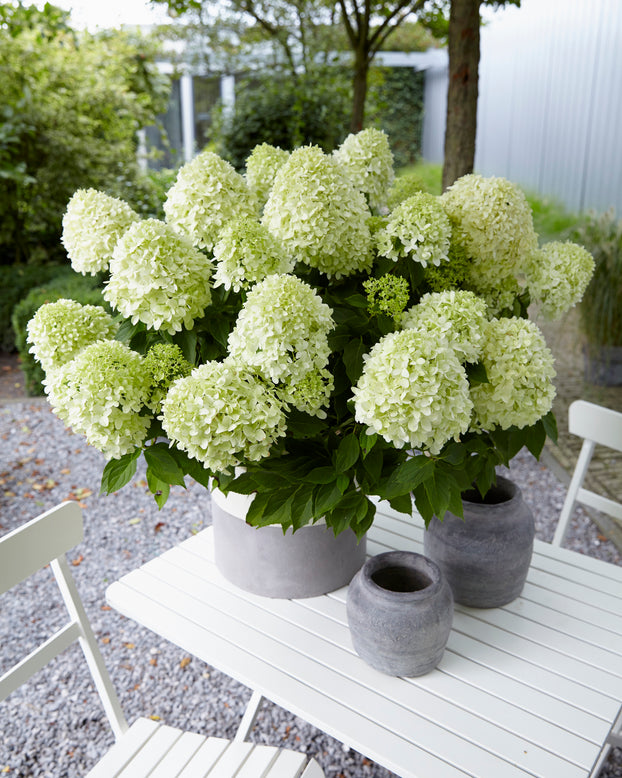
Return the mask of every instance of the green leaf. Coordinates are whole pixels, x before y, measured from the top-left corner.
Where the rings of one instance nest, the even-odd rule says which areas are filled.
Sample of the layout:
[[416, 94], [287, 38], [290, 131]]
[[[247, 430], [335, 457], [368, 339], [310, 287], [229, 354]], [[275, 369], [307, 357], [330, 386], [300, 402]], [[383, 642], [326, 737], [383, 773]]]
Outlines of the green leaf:
[[181, 348], [184, 358], [193, 365], [196, 363], [197, 335], [196, 331], [184, 329], [174, 335], [173, 338], [174, 343]]
[[391, 499], [411, 492], [429, 476], [430, 472], [434, 470], [434, 461], [423, 455], [411, 457], [395, 469], [383, 487], [380, 496], [386, 499]]
[[526, 446], [536, 459], [539, 459], [547, 437], [545, 427], [543, 422], [540, 420], [533, 425], [525, 429], [526, 437]]
[[541, 421], [542, 421], [547, 436], [555, 443], [557, 443], [558, 437], [558, 432], [556, 419], [552, 411], [551, 411], [543, 417]]
[[296, 530], [310, 523], [313, 517], [313, 487], [310, 485], [301, 485], [294, 494], [291, 509], [292, 527]]
[[336, 483], [328, 484], [316, 486], [314, 492], [313, 514], [315, 518], [320, 518], [335, 507], [342, 497], [341, 492]]
[[367, 299], [364, 295], [360, 294], [352, 294], [344, 299], [344, 302], [353, 307], [358, 308], [366, 309], [368, 304]]
[[360, 448], [358, 439], [356, 435], [350, 434], [342, 439], [334, 456], [334, 461], [337, 472], [342, 473], [354, 466], [358, 459], [360, 454]]
[[337, 476], [336, 482], [337, 486], [342, 494], [346, 492], [351, 480], [349, 476], [343, 473]]
[[363, 371], [363, 355], [368, 351], [361, 338], [357, 338], [350, 341], [343, 350], [343, 360], [349, 380], [353, 385], [357, 382]]
[[371, 483], [376, 484], [380, 480], [382, 471], [384, 456], [382, 448], [376, 446], [363, 460], [363, 466], [370, 479]]
[[413, 495], [416, 509], [420, 514], [424, 521], [426, 528], [427, 528], [431, 520], [434, 516], [434, 510], [428, 497], [427, 492], [422, 483], [420, 485], [413, 490]]
[[363, 458], [365, 458], [373, 448], [378, 438], [377, 434], [375, 433], [368, 434], [367, 428], [360, 433], [359, 438], [359, 442], [361, 450], [363, 454]]
[[483, 363], [467, 363], [465, 366], [465, 370], [470, 385], [472, 386], [489, 383], [489, 379], [487, 375], [486, 369]]
[[150, 490], [154, 497], [160, 511], [168, 499], [170, 492], [170, 485], [165, 481], [160, 480], [149, 467], [147, 470], [147, 482]]
[[126, 454], [117, 459], [113, 459], [108, 462], [104, 468], [101, 479], [100, 494], [110, 494], [120, 489], [128, 483], [136, 473], [137, 465], [137, 461], [142, 451], [141, 447], [137, 447], [133, 451]]
[[326, 484], [334, 482], [336, 479], [336, 473], [334, 468], [329, 466], [315, 468], [307, 475], [306, 475], [304, 480], [310, 483], [317, 484]]
[[402, 495], [390, 499], [389, 502], [392, 508], [397, 511], [408, 515], [412, 515], [412, 501], [411, 494], [410, 493]]
[[287, 429], [289, 434], [296, 438], [301, 439], [316, 437], [324, 432], [328, 426], [326, 421], [296, 410], [292, 410], [288, 415], [287, 420]]
[[169, 485], [174, 484], [185, 487], [184, 474], [167, 445], [162, 443], [146, 447], [144, 454], [149, 469], [155, 477]]

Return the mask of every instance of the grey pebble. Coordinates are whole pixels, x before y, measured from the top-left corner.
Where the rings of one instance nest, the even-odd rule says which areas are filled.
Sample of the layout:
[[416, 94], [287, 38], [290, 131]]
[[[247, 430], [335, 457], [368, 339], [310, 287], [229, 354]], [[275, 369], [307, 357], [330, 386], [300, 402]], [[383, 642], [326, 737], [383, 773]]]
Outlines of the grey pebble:
[[[192, 482], [185, 491], [175, 486], [164, 510], [159, 512], [139, 473], [133, 483], [114, 496], [98, 496], [104, 457], [55, 418], [44, 401], [13, 402], [0, 408], [0, 536], [65, 499], [76, 497], [84, 504], [85, 541], [69, 554], [73, 573], [129, 723], [141, 716], [156, 715], [172, 726], [218, 736], [233, 738], [251, 691], [193, 657], [187, 665], [185, 652], [111, 610], [102, 610], [107, 585], [210, 523], [210, 501], [206, 490]], [[77, 778], [84, 775], [115, 740], [76, 644], [0, 705], [0, 774], [12, 778]], [[44, 639], [63, 622], [64, 612], [60, 596], [54, 598], [49, 569], [42, 571], [0, 598], [0, 674]], [[304, 750], [316, 758], [329, 778], [390, 778], [393, 774], [281, 708], [265, 702], [252, 735], [255, 741]], [[523, 451], [512, 463], [511, 473], [536, 515], [537, 536], [550, 541], [565, 491], [552, 472]], [[567, 546], [619, 565], [621, 556], [612, 544], [599, 539], [597, 529], [581, 511], [571, 527]], [[614, 748], [600, 778], [622, 778], [622, 752]], [[30, 608], [33, 601], [40, 607], [34, 614]]]

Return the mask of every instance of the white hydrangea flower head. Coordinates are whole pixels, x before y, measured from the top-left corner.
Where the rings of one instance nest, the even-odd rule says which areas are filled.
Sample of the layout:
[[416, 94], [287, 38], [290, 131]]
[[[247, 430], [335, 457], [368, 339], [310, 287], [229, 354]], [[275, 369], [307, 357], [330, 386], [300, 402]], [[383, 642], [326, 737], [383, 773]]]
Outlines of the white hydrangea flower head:
[[487, 320], [487, 303], [472, 292], [464, 290], [450, 291], [425, 294], [417, 304], [404, 313], [401, 324], [404, 329], [416, 329], [436, 339], [445, 339], [458, 356], [461, 362], [475, 362], [479, 360], [484, 339], [484, 332]]
[[369, 197], [370, 208], [377, 209], [386, 205], [389, 192], [394, 181], [393, 155], [390, 148], [388, 137], [384, 131], [368, 128], [359, 132], [348, 135], [342, 144], [333, 154], [357, 189]]
[[261, 219], [269, 231], [282, 241], [287, 251], [298, 260], [324, 273], [329, 277], [339, 278], [361, 271], [370, 271], [372, 262], [372, 239], [367, 222], [371, 215], [364, 197], [349, 181], [335, 161], [316, 146], [298, 148], [279, 170]]
[[31, 344], [30, 351], [46, 372], [55, 370], [74, 358], [81, 350], [99, 340], [113, 338], [117, 329], [112, 317], [101, 306], [91, 305], [83, 305], [71, 299], [60, 299], [54, 302], [43, 304], [27, 324], [27, 341]]
[[125, 202], [94, 189], [81, 189], [76, 191], [70, 200], [62, 222], [63, 229], [61, 239], [69, 257], [74, 270], [84, 275], [94, 275], [107, 269], [116, 243], [131, 224], [139, 220], [139, 215]]
[[466, 374], [455, 352], [445, 341], [436, 339], [416, 330], [409, 329], [389, 334], [379, 341], [366, 356], [362, 375], [353, 391], [355, 402], [355, 418], [398, 448], [408, 446], [427, 449], [433, 454], [438, 454], [445, 443], [467, 431], [471, 420], [472, 406]]
[[471, 390], [475, 413], [475, 426], [490, 430], [498, 426], [504, 429], [514, 426], [521, 428], [532, 425], [551, 410], [555, 392], [552, 380], [556, 375], [553, 356], [536, 324], [529, 320], [516, 318], [501, 318], [489, 321], [486, 326], [481, 360], [486, 369], [489, 383], [474, 385]]
[[104, 297], [116, 310], [135, 324], [140, 321], [152, 329], [161, 329], [170, 333], [180, 331], [184, 326], [189, 329], [211, 301], [210, 278], [213, 270], [211, 261], [186, 238], [177, 234], [165, 223], [155, 219], [148, 219], [132, 225], [117, 244], [110, 265], [111, 276], [104, 291]]
[[249, 293], [228, 340], [229, 352], [232, 357], [256, 371], [264, 378], [274, 382], [287, 381], [291, 384], [302, 379], [311, 371], [325, 369], [330, 353], [327, 336], [334, 325], [331, 309], [307, 283], [292, 275], [272, 275], [255, 285]]
[[232, 165], [213, 152], [203, 151], [180, 169], [175, 183], [168, 192], [164, 207], [167, 222], [178, 232], [189, 237], [195, 245], [201, 248], [212, 249], [223, 226], [234, 217], [243, 216], [251, 217], [256, 215], [256, 208], [253, 197], [243, 176], [236, 172]]
[[83, 349], [74, 359], [47, 375], [44, 383], [53, 411], [76, 432], [84, 435], [89, 443], [110, 458], [119, 458], [144, 442], [151, 422], [151, 416], [139, 414], [150, 397], [150, 380], [143, 367], [143, 357], [120, 342], [112, 340], [102, 340]]
[[528, 285], [533, 298], [539, 302], [542, 313], [548, 320], [557, 320], [581, 300], [594, 272], [595, 264], [593, 257], [586, 249], [579, 245], [569, 242], [550, 242], [531, 255], [525, 269]]
[[214, 286], [222, 285], [227, 289], [233, 288], [236, 292], [273, 274], [289, 273], [294, 269], [295, 260], [286, 253], [280, 241], [268, 231], [266, 227], [256, 220], [248, 218], [238, 218], [230, 222], [224, 227], [214, 248], [214, 259], [216, 263], [216, 272], [214, 278]]
[[245, 177], [248, 187], [262, 209], [268, 197], [278, 171], [289, 158], [290, 152], [263, 142], [254, 148], [246, 161]]
[[224, 362], [208, 362], [194, 369], [190, 376], [178, 380], [171, 387], [162, 405], [162, 424], [171, 442], [214, 472], [225, 472], [245, 461], [258, 461], [268, 456], [272, 444], [286, 433], [284, 409], [273, 390], [263, 381], [231, 360]]
[[425, 267], [429, 264], [437, 266], [448, 259], [452, 229], [450, 221], [438, 197], [424, 192], [420, 192], [400, 203], [392, 213], [385, 228], [378, 231], [374, 237], [379, 254], [395, 261], [408, 256]]
[[484, 274], [492, 287], [499, 278], [521, 273], [525, 261], [537, 247], [537, 236], [534, 230], [532, 212], [525, 196], [519, 187], [503, 178], [469, 174], [457, 180], [440, 198], [454, 226], [454, 236], [473, 260], [479, 273]]
[[277, 386], [277, 394], [284, 403], [310, 415], [323, 419], [328, 417], [324, 408], [328, 406], [330, 396], [334, 388], [334, 380], [332, 374], [326, 369], [321, 370], [317, 369], [310, 371], [301, 378], [294, 381], [289, 378]]

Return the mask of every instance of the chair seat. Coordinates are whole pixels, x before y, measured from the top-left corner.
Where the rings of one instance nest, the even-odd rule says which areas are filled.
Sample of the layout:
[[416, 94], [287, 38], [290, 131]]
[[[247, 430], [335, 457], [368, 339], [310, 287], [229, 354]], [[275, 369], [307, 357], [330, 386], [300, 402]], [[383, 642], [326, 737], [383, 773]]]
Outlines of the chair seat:
[[314, 760], [308, 761], [305, 754], [269, 746], [258, 745], [245, 741], [232, 741], [183, 731], [146, 718], [139, 718], [88, 774], [87, 778], [170, 778], [258, 778], [318, 778], [324, 774]]

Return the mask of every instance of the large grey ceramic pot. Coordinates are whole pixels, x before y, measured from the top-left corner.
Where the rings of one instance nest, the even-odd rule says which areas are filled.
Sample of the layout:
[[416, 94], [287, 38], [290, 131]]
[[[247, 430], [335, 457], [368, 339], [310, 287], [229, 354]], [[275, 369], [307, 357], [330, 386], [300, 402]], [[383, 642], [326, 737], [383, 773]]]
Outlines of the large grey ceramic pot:
[[284, 534], [280, 525], [256, 528], [246, 524], [245, 517], [251, 498], [232, 493], [226, 496], [217, 489], [212, 489], [212, 514], [215, 560], [220, 572], [236, 586], [259, 595], [275, 598], [306, 598], [320, 595], [347, 585], [366, 559], [366, 538], [359, 542], [351, 529], [337, 535], [323, 523], [303, 527], [294, 533], [290, 529]]
[[453, 600], [450, 587], [436, 564], [422, 555], [409, 552], [396, 551], [380, 554], [370, 558], [352, 580], [347, 592], [347, 617], [354, 647], [360, 657], [373, 667], [389, 675], [404, 676], [419, 676], [431, 671], [440, 661], [451, 630], [453, 615]]
[[524, 501], [519, 487], [508, 479], [498, 476], [496, 485], [488, 493], [484, 503], [476, 490], [463, 494], [464, 520], [448, 512], [441, 523], [435, 516], [424, 534], [424, 553], [437, 563], [448, 579], [456, 602], [472, 607], [489, 608], [501, 606], [518, 597], [522, 591], [528, 572], [532, 554], [535, 529], [533, 514]]

